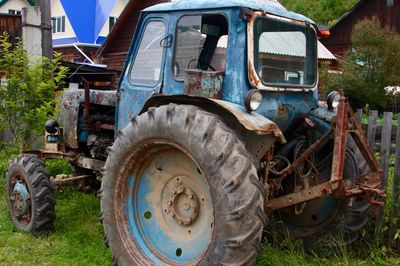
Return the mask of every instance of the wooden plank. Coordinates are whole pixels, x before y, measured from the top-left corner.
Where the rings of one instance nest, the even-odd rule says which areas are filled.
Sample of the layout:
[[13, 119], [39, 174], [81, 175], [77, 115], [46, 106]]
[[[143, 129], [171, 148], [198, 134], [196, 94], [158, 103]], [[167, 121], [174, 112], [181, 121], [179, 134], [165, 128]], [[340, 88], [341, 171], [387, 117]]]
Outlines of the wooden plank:
[[362, 119], [363, 111], [362, 109], [357, 109], [356, 117], [358, 122], [361, 126], [362, 123]]
[[[377, 125], [376, 130], [375, 136], [377, 140], [381, 139], [382, 133], [382, 126]], [[396, 139], [396, 127], [393, 127], [392, 130], [391, 134], [392, 142], [395, 143]]]
[[392, 201], [392, 205], [390, 217], [391, 224], [389, 230], [389, 242], [392, 247], [396, 244], [394, 238], [397, 228], [398, 230], [398, 219], [400, 204], [400, 197], [399, 193], [400, 185], [400, 114], [398, 114], [397, 132], [396, 145], [395, 157], [394, 170], [393, 182]]
[[[381, 147], [380, 154], [381, 159], [380, 161], [383, 171], [382, 183], [382, 187], [385, 191], [387, 189], [387, 185], [389, 169], [390, 158], [391, 136], [392, 123], [393, 113], [389, 112], [385, 112], [384, 117], [382, 131]], [[384, 224], [384, 207], [379, 208], [376, 220], [375, 236], [376, 238], [380, 236], [380, 239], [383, 239], [382, 229]]]
[[376, 133], [377, 121], [378, 111], [372, 110], [374, 111], [369, 111], [368, 124], [367, 137], [368, 143], [372, 150], [376, 149], [375, 148], [375, 137]]

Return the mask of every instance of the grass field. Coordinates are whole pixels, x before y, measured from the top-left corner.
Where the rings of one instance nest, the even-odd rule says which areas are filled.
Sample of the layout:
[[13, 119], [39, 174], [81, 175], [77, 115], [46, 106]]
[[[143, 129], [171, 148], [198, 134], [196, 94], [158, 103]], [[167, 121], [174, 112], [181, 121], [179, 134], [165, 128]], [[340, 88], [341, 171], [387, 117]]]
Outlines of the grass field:
[[50, 235], [37, 238], [31, 236], [23, 232], [16, 232], [9, 217], [5, 198], [5, 183], [3, 178], [0, 182], [1, 186], [0, 199], [0, 265], [111, 265], [111, 255], [109, 251], [105, 246], [103, 242], [102, 227], [98, 220], [99, 206], [99, 200], [94, 196], [81, 193], [76, 191], [71, 188], [65, 188], [57, 191], [57, 200], [56, 211], [57, 217], [55, 225], [55, 231]]
[[[57, 218], [55, 225], [55, 230], [51, 235], [35, 238], [23, 232], [16, 232], [13, 226], [8, 213], [5, 194], [5, 179], [0, 177], [0, 265], [69, 265], [111, 265], [111, 254], [103, 243], [103, 236], [102, 227], [98, 219], [99, 209], [99, 200], [93, 195], [84, 194], [69, 187], [58, 189], [56, 193], [57, 202], [56, 209]], [[277, 248], [266, 245], [263, 253], [258, 256], [255, 265], [342, 265], [400, 265], [400, 259], [396, 259], [394, 255], [382, 248], [366, 248], [356, 253], [343, 248], [333, 247], [329, 255], [306, 253], [300, 248]]]

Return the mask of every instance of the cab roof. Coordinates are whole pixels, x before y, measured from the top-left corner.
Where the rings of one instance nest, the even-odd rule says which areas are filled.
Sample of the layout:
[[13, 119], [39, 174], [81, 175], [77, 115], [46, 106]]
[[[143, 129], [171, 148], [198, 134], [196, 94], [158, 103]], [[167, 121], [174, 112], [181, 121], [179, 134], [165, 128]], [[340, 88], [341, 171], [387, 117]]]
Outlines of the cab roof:
[[268, 13], [292, 19], [314, 23], [313, 21], [303, 15], [286, 10], [277, 0], [175, 0], [175, 1], [159, 4], [145, 9], [144, 12], [167, 12], [185, 10], [194, 10], [215, 9], [219, 9], [237, 7], [242, 7], [261, 11], [265, 11]]

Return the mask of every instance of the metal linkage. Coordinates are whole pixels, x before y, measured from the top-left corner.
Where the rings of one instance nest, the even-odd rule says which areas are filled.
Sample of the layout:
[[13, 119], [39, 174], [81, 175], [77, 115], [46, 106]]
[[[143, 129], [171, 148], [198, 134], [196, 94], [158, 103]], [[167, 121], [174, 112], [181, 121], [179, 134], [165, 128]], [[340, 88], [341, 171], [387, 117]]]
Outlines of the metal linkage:
[[[335, 133], [331, 177], [329, 181], [277, 198], [270, 200], [266, 206], [268, 212], [291, 206], [314, 199], [330, 195], [334, 195], [339, 198], [358, 196], [366, 200], [371, 204], [376, 205], [383, 205], [383, 199], [386, 195], [381, 188], [381, 180], [383, 172], [377, 160], [368, 144], [361, 127], [358, 123], [347, 99], [341, 90], [341, 97], [336, 116], [331, 128], [328, 132], [306, 150], [292, 164], [282, 171], [281, 175], [277, 179], [269, 180], [271, 189], [273, 193], [279, 190], [284, 179], [291, 174], [309, 158], [314, 152], [323, 147], [329, 139], [332, 133]], [[351, 135], [369, 167], [370, 171], [366, 174], [357, 178], [354, 183], [354, 188], [348, 188], [343, 177], [345, 162], [346, 146], [349, 133]]]

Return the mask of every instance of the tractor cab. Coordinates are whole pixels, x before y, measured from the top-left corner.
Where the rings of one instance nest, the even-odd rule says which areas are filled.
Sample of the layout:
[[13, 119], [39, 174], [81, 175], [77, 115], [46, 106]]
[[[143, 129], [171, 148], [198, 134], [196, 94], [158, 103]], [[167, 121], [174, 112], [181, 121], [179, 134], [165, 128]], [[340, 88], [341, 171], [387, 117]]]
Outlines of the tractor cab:
[[223, 3], [212, 1], [194, 1], [188, 0], [161, 4], [144, 10], [142, 14], [134, 42], [130, 51], [120, 86], [120, 96], [118, 120], [118, 127], [122, 128], [129, 122], [128, 117], [144, 112], [147, 99], [153, 100], [164, 95], [164, 100], [175, 101], [178, 96], [186, 96], [189, 101], [203, 101], [190, 97], [199, 97], [211, 100], [221, 100], [228, 104], [233, 104], [244, 112], [257, 112], [270, 120], [283, 131], [289, 129], [297, 117], [308, 114], [310, 110], [317, 107], [317, 27], [312, 21], [303, 16], [288, 11], [276, 1], [227, 1]]

